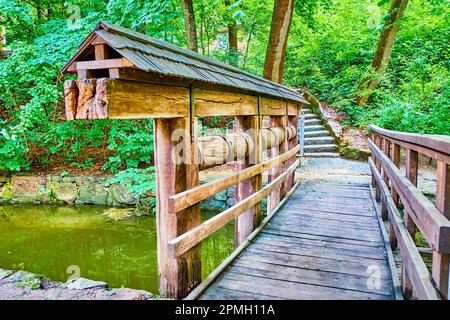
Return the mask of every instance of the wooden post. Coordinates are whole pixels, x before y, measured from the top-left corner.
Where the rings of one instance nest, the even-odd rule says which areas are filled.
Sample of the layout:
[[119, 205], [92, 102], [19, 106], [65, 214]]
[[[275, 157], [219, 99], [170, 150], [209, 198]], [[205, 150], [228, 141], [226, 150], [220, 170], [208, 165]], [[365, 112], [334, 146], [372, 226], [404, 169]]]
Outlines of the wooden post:
[[[267, 212], [270, 212], [277, 206], [281, 199], [281, 188], [275, 188], [275, 189], [268, 198], [267, 208]], [[269, 116], [269, 123], [270, 127], [280, 127], [286, 130], [286, 120], [284, 116]], [[268, 181], [269, 183], [275, 179], [283, 172], [284, 164], [282, 164], [270, 170], [268, 174]], [[269, 150], [270, 157], [273, 158], [284, 152], [280, 150], [280, 145], [276, 144], [274, 147]]]
[[[288, 178], [286, 182], [286, 193], [290, 191], [294, 185], [295, 181], [295, 170]], [[297, 128], [298, 118], [298, 116], [288, 116], [288, 124]], [[288, 150], [286, 150], [286, 151], [290, 150], [295, 147], [298, 143], [298, 141], [297, 137], [295, 137], [288, 141]], [[289, 167], [290, 166], [294, 163], [296, 159], [292, 158], [287, 162]]]
[[[436, 199], [436, 208], [448, 219], [450, 219], [450, 166], [442, 161], [438, 161], [436, 175], [437, 180]], [[432, 272], [432, 276], [440, 292], [443, 299], [448, 299], [449, 285], [449, 271], [450, 255], [446, 254], [441, 254], [433, 250]], [[450, 242], [450, 239], [446, 240]]]
[[[196, 205], [175, 214], [168, 212], [168, 197], [193, 187], [199, 184], [198, 167], [196, 163], [197, 144], [196, 133], [191, 143], [190, 130], [191, 122], [188, 117], [183, 118], [155, 119], [154, 134], [155, 162], [157, 182], [156, 194], [157, 200], [157, 213], [158, 261], [160, 292], [161, 297], [179, 299], [184, 297], [201, 282], [201, 249], [200, 244], [174, 260], [169, 257], [167, 243], [171, 240], [200, 224], [200, 207]], [[179, 160], [184, 157], [184, 161]]]
[[[379, 186], [375, 183], [375, 197], [377, 202], [380, 202], [381, 198], [381, 191]], [[381, 137], [376, 134], [375, 134], [373, 138], [374, 138], [374, 142], [377, 147], [381, 149]], [[375, 158], [375, 164], [378, 171], [381, 175], [381, 162], [379, 159]]]
[[[411, 181], [417, 187], [418, 165], [418, 155], [417, 151], [407, 149], [406, 158], [406, 175], [407, 179]], [[402, 268], [402, 275], [403, 281], [402, 286], [403, 292], [406, 298], [410, 299], [412, 297], [413, 289], [411, 282], [404, 266]], [[413, 240], [415, 243], [415, 227], [414, 222], [410, 216], [407, 210], [404, 210], [404, 217], [405, 225]]]
[[[388, 214], [387, 199], [383, 197], [381, 205], [381, 214], [383, 221], [387, 221], [388, 219]], [[389, 158], [390, 158], [390, 142], [387, 138], [383, 138], [383, 151], [385, 155]], [[389, 187], [389, 179], [384, 169], [382, 171], [382, 177], [387, 186]], [[388, 196], [387, 194], [386, 197]]]
[[[392, 160], [395, 165], [399, 168], [400, 166], [400, 145], [395, 143], [392, 143]], [[392, 250], [396, 250], [398, 245], [393, 226], [392, 222], [390, 225], [390, 230], [389, 235], [390, 245]], [[391, 188], [391, 192], [394, 204], [398, 209], [399, 203], [399, 195], [395, 189], [394, 185], [392, 183]]]
[[[240, 133], [246, 132], [245, 133], [249, 134], [254, 144], [254, 149], [252, 154], [247, 155], [246, 161], [236, 161], [235, 170], [238, 171], [242, 170], [254, 164], [261, 162], [262, 151], [260, 127], [260, 116], [235, 116], [235, 132]], [[235, 244], [237, 248], [246, 238], [259, 224], [261, 217], [261, 204], [259, 203], [235, 220]], [[262, 175], [258, 175], [253, 178], [240, 183], [236, 185], [236, 201], [238, 202], [246, 198], [259, 190], [262, 185]]]

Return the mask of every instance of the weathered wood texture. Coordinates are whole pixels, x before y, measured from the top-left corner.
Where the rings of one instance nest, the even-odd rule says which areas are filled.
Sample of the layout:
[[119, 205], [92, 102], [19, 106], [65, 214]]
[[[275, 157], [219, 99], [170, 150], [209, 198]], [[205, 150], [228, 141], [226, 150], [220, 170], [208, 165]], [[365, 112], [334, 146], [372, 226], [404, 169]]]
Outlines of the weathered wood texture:
[[[309, 182], [298, 188], [287, 202], [278, 212], [269, 224], [264, 228], [243, 253], [234, 260], [226, 271], [206, 290], [201, 299], [366, 299], [394, 299], [393, 281], [385, 252], [385, 248], [378, 219], [372, 206], [372, 202], [368, 185], [340, 184]], [[336, 196], [349, 201], [338, 205], [329, 204], [328, 197], [332, 203]]]
[[[200, 244], [175, 259], [168, 255], [167, 246], [169, 241], [194, 228], [200, 224], [200, 210], [199, 205], [194, 205], [175, 215], [169, 214], [168, 205], [168, 197], [198, 185], [199, 181], [198, 170], [198, 165], [194, 165], [193, 159], [195, 158], [196, 148], [191, 147], [195, 141], [195, 136], [191, 144], [190, 133], [190, 122], [188, 118], [178, 118], [176, 119], [155, 119], [155, 139], [155, 163], [157, 179], [156, 197], [157, 201], [157, 211], [158, 265], [161, 296], [179, 299], [185, 297], [201, 280], [201, 251]], [[176, 152], [176, 146], [183, 143], [183, 150], [186, 161], [179, 163], [172, 157]], [[177, 130], [184, 129], [184, 137], [179, 137], [174, 141], [172, 133]]]

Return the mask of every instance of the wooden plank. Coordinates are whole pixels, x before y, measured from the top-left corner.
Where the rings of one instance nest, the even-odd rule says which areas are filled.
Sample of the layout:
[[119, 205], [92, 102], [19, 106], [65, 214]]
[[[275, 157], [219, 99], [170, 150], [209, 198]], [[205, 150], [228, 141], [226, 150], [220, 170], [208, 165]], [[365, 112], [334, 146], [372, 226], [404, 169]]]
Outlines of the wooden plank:
[[210, 219], [204, 222], [200, 225], [190, 230], [168, 242], [169, 256], [173, 258], [181, 255], [191, 248], [199, 243], [204, 239], [218, 230], [226, 224], [246, 212], [250, 208], [258, 203], [269, 194], [275, 187], [279, 186], [296, 167], [298, 163], [297, 160], [286, 172], [257, 192], [246, 198], [235, 205]]
[[[157, 223], [159, 284], [161, 297], [178, 299], [186, 296], [192, 288], [199, 284], [201, 280], [201, 246], [196, 246], [177, 258], [170, 257], [168, 250], [168, 241], [190, 230], [200, 224], [200, 210], [198, 204], [187, 209], [180, 215], [170, 215], [167, 208], [168, 198], [172, 195], [199, 184], [198, 173], [198, 166], [194, 165], [193, 161], [197, 149], [191, 146], [196, 143], [196, 136], [191, 143], [190, 132], [191, 121], [187, 118], [178, 118], [176, 119], [156, 119], [154, 131], [155, 154], [156, 180], [157, 185], [156, 189], [157, 207], [156, 219]], [[178, 143], [182, 143], [189, 161], [183, 162], [173, 161], [172, 156]], [[182, 141], [174, 141], [172, 135], [175, 130], [184, 130], [184, 135]]]
[[287, 112], [288, 116], [293, 116], [298, 117], [299, 109], [299, 107], [297, 103], [295, 103], [288, 101], [287, 104]]
[[271, 279], [312, 285], [317, 286], [321, 286], [368, 293], [375, 293], [389, 296], [393, 296], [392, 286], [390, 281], [380, 281], [379, 287], [369, 289], [367, 285], [367, 275], [362, 276], [356, 275], [346, 275], [338, 273], [307, 269], [283, 266], [239, 259], [233, 266], [232, 271], [234, 273]]
[[256, 175], [268, 170], [273, 167], [295, 155], [301, 147], [298, 147], [273, 159], [268, 160], [240, 171], [235, 172], [225, 177], [215, 180], [185, 191], [170, 197], [169, 200], [169, 210], [171, 213], [175, 213], [212, 196], [238, 183], [249, 179]]
[[128, 60], [124, 58], [118, 58], [116, 59], [93, 60], [89, 61], [82, 61], [76, 62], [76, 69], [79, 70], [81, 69], [84, 70], [109, 69], [110, 68], [122, 68], [126, 67], [128, 68], [135, 67], [133, 63], [132, 63]]
[[198, 300], [282, 300], [281, 298], [276, 296], [270, 295], [257, 294], [240, 290], [235, 289], [231, 290], [226, 288], [224, 288], [219, 285], [215, 285], [214, 290], [210, 290]]
[[195, 112], [196, 116], [249, 116], [258, 114], [258, 106], [257, 97], [248, 95], [215, 91], [200, 89], [195, 89]]
[[436, 250], [443, 253], [450, 253], [450, 247], [446, 239], [450, 238], [450, 222], [442, 216], [430, 201], [405, 177], [401, 176], [399, 169], [377, 148], [373, 142], [369, 141], [369, 146], [375, 155], [382, 160], [382, 164], [386, 170], [390, 180], [395, 186], [406, 209], [412, 213], [411, 216], [414, 222], [426, 239], [433, 247]]
[[95, 59], [98, 60], [104, 60], [109, 58], [109, 46], [105, 44], [98, 44], [94, 46], [95, 48]]
[[286, 106], [286, 102], [285, 101], [266, 98], [261, 98], [260, 102], [261, 104], [261, 115], [278, 116], [286, 116], [287, 112]]
[[[388, 219], [388, 212], [387, 208], [386, 199], [382, 198], [381, 209], [381, 216], [384, 222]], [[386, 156], [390, 158], [391, 156], [391, 152], [390, 147], [391, 143], [388, 139], [384, 138], [383, 141], [383, 151]], [[387, 174], [386, 174], [383, 169], [382, 174], [382, 176], [387, 186], [388, 185], [389, 187], [389, 179]]]
[[326, 203], [322, 203], [320, 207], [320, 208], [316, 205], [308, 203], [300, 206], [298, 205], [291, 204], [290, 203], [289, 208], [293, 210], [300, 209], [306, 209], [304, 210], [323, 212], [332, 213], [342, 215], [351, 215], [360, 216], [373, 217], [373, 215], [370, 210], [363, 210], [350, 208], [336, 208], [336, 206], [327, 206]]
[[386, 195], [390, 220], [397, 239], [398, 244], [402, 253], [403, 262], [409, 278], [417, 295], [421, 299], [438, 300], [439, 296], [430, 279], [430, 276], [427, 268], [421, 257], [419, 252], [416, 247], [414, 241], [401, 218], [395, 205], [391, 197], [388, 196], [389, 192], [387, 187], [381, 176], [378, 172], [373, 161], [369, 158], [369, 164], [372, 171], [373, 172], [381, 191]]
[[372, 231], [376, 234], [380, 233], [378, 225], [368, 225], [364, 223], [347, 222], [343, 222], [338, 220], [319, 218], [315, 217], [311, 215], [291, 215], [288, 217], [279, 218], [272, 223], [275, 225], [279, 224], [282, 225], [292, 225], [294, 229], [294, 227], [300, 226], [301, 228], [310, 226], [314, 228], [324, 228], [324, 230], [330, 228], [343, 228], [351, 230], [354, 229], [357, 231], [361, 230], [368, 231]]
[[[297, 128], [298, 118], [297, 116], [288, 116], [287, 119], [287, 123], [288, 127], [293, 127], [295, 128], [295, 132], [297, 132]], [[285, 184], [285, 192], [287, 192], [291, 189], [294, 184], [295, 176], [295, 172], [290, 175]], [[298, 145], [298, 139], [291, 139], [287, 141], [287, 147], [285, 147], [289, 150], [293, 148], [297, 145]], [[292, 159], [287, 161], [286, 165], [290, 165], [294, 159]]]

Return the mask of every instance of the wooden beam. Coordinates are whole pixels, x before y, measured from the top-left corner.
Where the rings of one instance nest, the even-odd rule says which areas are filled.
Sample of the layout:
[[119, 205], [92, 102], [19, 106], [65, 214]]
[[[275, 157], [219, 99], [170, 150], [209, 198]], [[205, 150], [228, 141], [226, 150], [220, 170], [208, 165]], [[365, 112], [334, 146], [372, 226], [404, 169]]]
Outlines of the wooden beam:
[[278, 116], [282, 116], [286, 115], [286, 102], [282, 100], [278, 100], [265, 98], [261, 98], [261, 115]]
[[[236, 219], [243, 214], [256, 205], [266, 197], [286, 179], [296, 168], [298, 164], [298, 160], [288, 168], [284, 173], [260, 190], [241, 201], [232, 207], [204, 222], [200, 225], [185, 233], [170, 241], [168, 245], [171, 259], [172, 258], [178, 257], [183, 254], [209, 236], [221, 228], [234, 219]], [[250, 232], [247, 236], [251, 234]]]
[[[285, 184], [286, 188], [286, 193], [290, 191], [294, 185], [295, 177], [295, 172], [293, 172], [288, 178]], [[296, 129], [297, 127], [298, 120], [298, 116], [288, 116], [287, 121], [288, 119], [288, 128], [294, 127]], [[288, 139], [288, 145], [287, 147], [289, 151], [291, 149], [298, 145], [298, 139], [296, 139], [296, 134], [293, 139]], [[288, 166], [293, 163], [296, 159], [290, 159], [286, 164], [286, 166]], [[297, 133], [297, 130], [294, 132]]]
[[[191, 188], [197, 186], [199, 182], [198, 175], [198, 165], [195, 165], [196, 149], [191, 142], [190, 133], [190, 119], [187, 117], [174, 119], [155, 119], [154, 135], [156, 178], [157, 186], [156, 190], [157, 206], [156, 216], [158, 245], [158, 262], [160, 293], [161, 297], [177, 299], [185, 297], [201, 280], [201, 246], [196, 246], [175, 259], [168, 253], [168, 245], [169, 241], [200, 225], [200, 212], [199, 205], [191, 206], [178, 215], [169, 214], [168, 205], [168, 200], [170, 196]], [[178, 161], [176, 152], [183, 150], [184, 161]], [[182, 130], [182, 135], [174, 135], [175, 130]]]
[[287, 105], [288, 109], [287, 112], [288, 116], [294, 116], [298, 117], [299, 107], [300, 106], [296, 103], [290, 102], [288, 101]]
[[81, 69], [88, 70], [102, 69], [117, 68], [130, 68], [135, 67], [134, 64], [125, 58], [118, 58], [116, 59], [93, 60], [91, 61], [82, 61], [76, 62], [76, 68], [77, 70]]
[[[272, 211], [278, 204], [281, 199], [281, 184], [279, 188], [275, 188], [268, 198], [267, 201], [267, 208], [268, 212]], [[269, 126], [271, 127], [284, 128], [286, 121], [285, 116], [269, 116]], [[268, 178], [268, 182], [274, 181], [283, 171], [285, 167], [284, 163], [281, 163], [277, 166], [276, 166], [269, 171]], [[275, 146], [268, 150], [269, 157], [274, 158], [278, 157], [280, 154], [280, 148], [278, 143]], [[285, 139], [283, 139], [284, 144]]]
[[104, 60], [109, 58], [109, 46], [105, 44], [99, 44], [95, 45], [95, 59], [98, 60]]
[[257, 101], [257, 97], [255, 96], [207, 90], [197, 89], [195, 99], [195, 108], [196, 116], [243, 116], [256, 115], [258, 114]]
[[277, 157], [239, 171], [237, 171], [225, 177], [201, 185], [169, 197], [168, 204], [169, 212], [176, 213], [210, 197], [232, 186], [249, 179], [266, 171], [294, 156], [299, 150], [301, 146], [297, 146], [293, 149]]

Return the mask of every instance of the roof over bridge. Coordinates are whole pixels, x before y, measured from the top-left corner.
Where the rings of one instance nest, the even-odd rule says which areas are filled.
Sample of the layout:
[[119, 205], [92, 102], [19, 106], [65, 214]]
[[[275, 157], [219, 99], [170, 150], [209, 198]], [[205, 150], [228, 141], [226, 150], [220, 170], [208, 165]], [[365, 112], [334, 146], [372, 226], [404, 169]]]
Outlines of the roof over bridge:
[[101, 21], [91, 33], [81, 44], [78, 51], [64, 67], [61, 73], [76, 72], [76, 62], [88, 60], [87, 57], [92, 56], [92, 42], [99, 38], [103, 39], [105, 43], [131, 64], [127, 66], [149, 73], [162, 76], [182, 79], [247, 91], [256, 95], [261, 95], [279, 98], [301, 103], [308, 103], [301, 94], [285, 86], [270, 81], [222, 62], [160, 40], [155, 39], [144, 34], [132, 31], [116, 25]]

